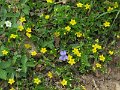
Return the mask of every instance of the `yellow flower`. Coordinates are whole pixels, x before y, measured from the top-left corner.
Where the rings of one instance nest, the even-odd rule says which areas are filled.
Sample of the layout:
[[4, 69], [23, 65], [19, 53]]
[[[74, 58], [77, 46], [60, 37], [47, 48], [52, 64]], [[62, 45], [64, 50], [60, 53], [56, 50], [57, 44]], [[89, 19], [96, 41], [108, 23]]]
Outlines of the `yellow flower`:
[[41, 48], [40, 52], [42, 53], [46, 53], [47, 52], [46, 48]]
[[45, 19], [49, 19], [51, 17], [49, 15], [45, 15]]
[[104, 24], [103, 22], [104, 27], [109, 27], [110, 26], [110, 22], [105, 21]]
[[77, 32], [74, 34], [78, 36], [76, 37], [81, 37], [82, 35], [82, 33], [81, 32]]
[[52, 73], [49, 71], [47, 74], [48, 77], [51, 78], [53, 77]]
[[31, 31], [31, 28], [27, 28], [26, 31], [28, 33], [32, 32]]
[[4, 50], [2, 50], [2, 54], [5, 55], [9, 54], [8, 53], [8, 51]]
[[65, 30], [69, 32], [71, 28], [70, 26], [66, 26], [65, 29]]
[[32, 51], [31, 54], [32, 56], [36, 56], [37, 54], [37, 52], [36, 51]]
[[100, 61], [104, 61], [103, 62], [105, 61], [105, 57], [102, 55], [99, 56]]
[[109, 51], [109, 54], [112, 55], [113, 55], [114, 52], [113, 51]]
[[112, 7], [108, 7], [107, 11], [109, 12], [113, 10], [113, 8]]
[[38, 78], [34, 78], [34, 83], [38, 85], [39, 84], [41, 83], [41, 80]]
[[15, 38], [19, 35], [12, 34], [11, 33], [10, 38], [16, 39]]
[[60, 32], [55, 32], [54, 35], [55, 37], [59, 37], [60, 36]]
[[89, 4], [85, 4], [85, 9], [90, 9], [90, 5]]
[[77, 5], [76, 3], [77, 7], [82, 7], [84, 5], [81, 3], [77, 3]]
[[70, 23], [71, 25], [75, 25], [76, 23], [77, 22], [73, 19], [71, 19]]
[[20, 19], [20, 22], [22, 22], [26, 21], [25, 17], [20, 17], [19, 21]]
[[79, 52], [77, 48], [74, 48], [72, 51], [73, 53], [79, 57], [81, 57], [81, 53]]
[[75, 54], [79, 57], [81, 57], [81, 53], [79, 52], [78, 52]]
[[71, 65], [75, 64], [75, 63], [74, 59], [71, 59], [67, 62]]
[[92, 45], [93, 48], [96, 49], [94, 48], [98, 49], [102, 49], [102, 47], [100, 45], [96, 44]]
[[118, 8], [118, 2], [115, 2], [114, 4], [114, 8]]
[[31, 45], [29, 44], [24, 44], [25, 48], [27, 49], [31, 48]]
[[9, 78], [8, 83], [11, 85], [15, 82], [14, 79], [10, 79]]
[[53, 3], [53, 0], [46, 0], [48, 4], [49, 3]]
[[30, 38], [31, 36], [31, 34], [30, 33], [26, 33], [26, 36]]
[[67, 85], [67, 81], [64, 79], [60, 82], [63, 86]]
[[96, 47], [95, 49], [94, 47], [92, 50], [93, 53], [96, 53], [97, 51]]
[[73, 58], [69, 53], [68, 56], [68, 60], [71, 60]]
[[101, 68], [101, 64], [97, 63], [96, 62], [96, 67], [99, 68]]
[[79, 52], [77, 48], [75, 48], [71, 51], [75, 54], [78, 52]]
[[9, 90], [15, 90], [13, 87]]
[[18, 28], [21, 32], [24, 28], [21, 24], [19, 27], [18, 25]]

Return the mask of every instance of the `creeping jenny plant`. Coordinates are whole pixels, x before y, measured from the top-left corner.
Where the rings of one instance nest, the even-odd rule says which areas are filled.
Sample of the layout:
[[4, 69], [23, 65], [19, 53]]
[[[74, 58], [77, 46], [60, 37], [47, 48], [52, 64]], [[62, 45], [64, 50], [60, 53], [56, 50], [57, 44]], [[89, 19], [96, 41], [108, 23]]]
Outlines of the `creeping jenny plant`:
[[[1, 82], [5, 83], [10, 90], [14, 90], [18, 89], [23, 90], [27, 89], [30, 90], [60, 90], [64, 89], [67, 90], [75, 89], [76, 82], [81, 84], [83, 84], [78, 80], [76, 81], [76, 73], [79, 75], [91, 72], [95, 73], [96, 72], [105, 72], [107, 68], [108, 62], [112, 61], [112, 57], [117, 53], [113, 50], [116, 43], [120, 38], [119, 23], [119, 19], [120, 11], [119, 6], [120, 0], [109, 0], [105, 1], [101, 0], [1, 0], [0, 3], [0, 78]], [[80, 86], [85, 90], [85, 86], [79, 85]], [[2, 86], [3, 90], [6, 88]]]

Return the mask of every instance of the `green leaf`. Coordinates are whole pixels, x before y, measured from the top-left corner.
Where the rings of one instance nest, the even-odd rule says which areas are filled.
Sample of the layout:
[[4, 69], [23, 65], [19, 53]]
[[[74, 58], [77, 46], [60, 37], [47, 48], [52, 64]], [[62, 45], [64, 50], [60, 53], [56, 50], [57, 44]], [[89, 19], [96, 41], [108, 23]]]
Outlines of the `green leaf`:
[[27, 56], [25, 55], [24, 55], [21, 60], [22, 65], [26, 65], [26, 63], [28, 60]]
[[26, 65], [22, 65], [22, 69], [25, 74], [27, 71], [27, 65], [25, 64]]
[[20, 14], [18, 13], [8, 13], [7, 12], [6, 17], [19, 17]]
[[27, 62], [27, 66], [30, 67], [35, 67], [37, 65], [33, 62]]
[[25, 55], [23, 56], [22, 57], [21, 61], [22, 65], [22, 69], [25, 74], [27, 71], [27, 64], [26, 64], [28, 60], [27, 56]]
[[11, 61], [10, 60], [5, 62], [0, 62], [0, 68], [5, 69], [5, 68], [9, 68], [11, 65]]
[[86, 66], [90, 66], [90, 63], [88, 61], [88, 55], [85, 55], [85, 52], [82, 56], [81, 54], [81, 63]]
[[13, 56], [12, 62], [13, 66], [16, 62], [17, 58], [16, 56]]
[[29, 14], [30, 9], [29, 6], [25, 5], [24, 9], [22, 10], [26, 15], [30, 15]]
[[46, 87], [42, 86], [37, 86], [37, 88], [36, 86], [34, 90], [48, 90]]
[[30, 0], [20, 0], [21, 3], [24, 4], [28, 2]]
[[7, 78], [7, 72], [5, 70], [1, 69], [0, 70], [0, 78], [6, 80]]
[[4, 7], [2, 7], [0, 12], [0, 16], [2, 19], [3, 20], [7, 19], [6, 18], [5, 15], [6, 17], [7, 11]]

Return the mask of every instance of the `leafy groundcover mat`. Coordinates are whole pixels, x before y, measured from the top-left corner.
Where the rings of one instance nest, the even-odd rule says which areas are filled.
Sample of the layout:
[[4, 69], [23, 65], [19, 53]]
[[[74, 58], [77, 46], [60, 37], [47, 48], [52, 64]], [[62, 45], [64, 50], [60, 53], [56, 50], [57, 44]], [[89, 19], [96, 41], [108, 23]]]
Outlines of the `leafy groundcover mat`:
[[[0, 84], [1, 90], [87, 90], [86, 86], [84, 82], [85, 78], [81, 77], [84, 75], [95, 74], [98, 76], [98, 74], [104, 74], [108, 72], [108, 66], [114, 64], [113, 60], [113, 56], [119, 53], [120, 50], [115, 48], [116, 44], [120, 39], [120, 0], [0, 0]], [[92, 84], [93, 82], [96, 88], [95, 80], [91, 80]], [[120, 66], [120, 64], [117, 65]]]

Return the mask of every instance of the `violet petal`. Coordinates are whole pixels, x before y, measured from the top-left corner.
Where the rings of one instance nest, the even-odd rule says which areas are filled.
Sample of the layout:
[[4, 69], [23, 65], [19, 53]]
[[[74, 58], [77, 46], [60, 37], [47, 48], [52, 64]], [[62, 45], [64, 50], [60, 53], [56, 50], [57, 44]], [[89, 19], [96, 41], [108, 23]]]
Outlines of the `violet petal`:
[[64, 50], [65, 51], [60, 51], [60, 55], [66, 55], [66, 51]]

